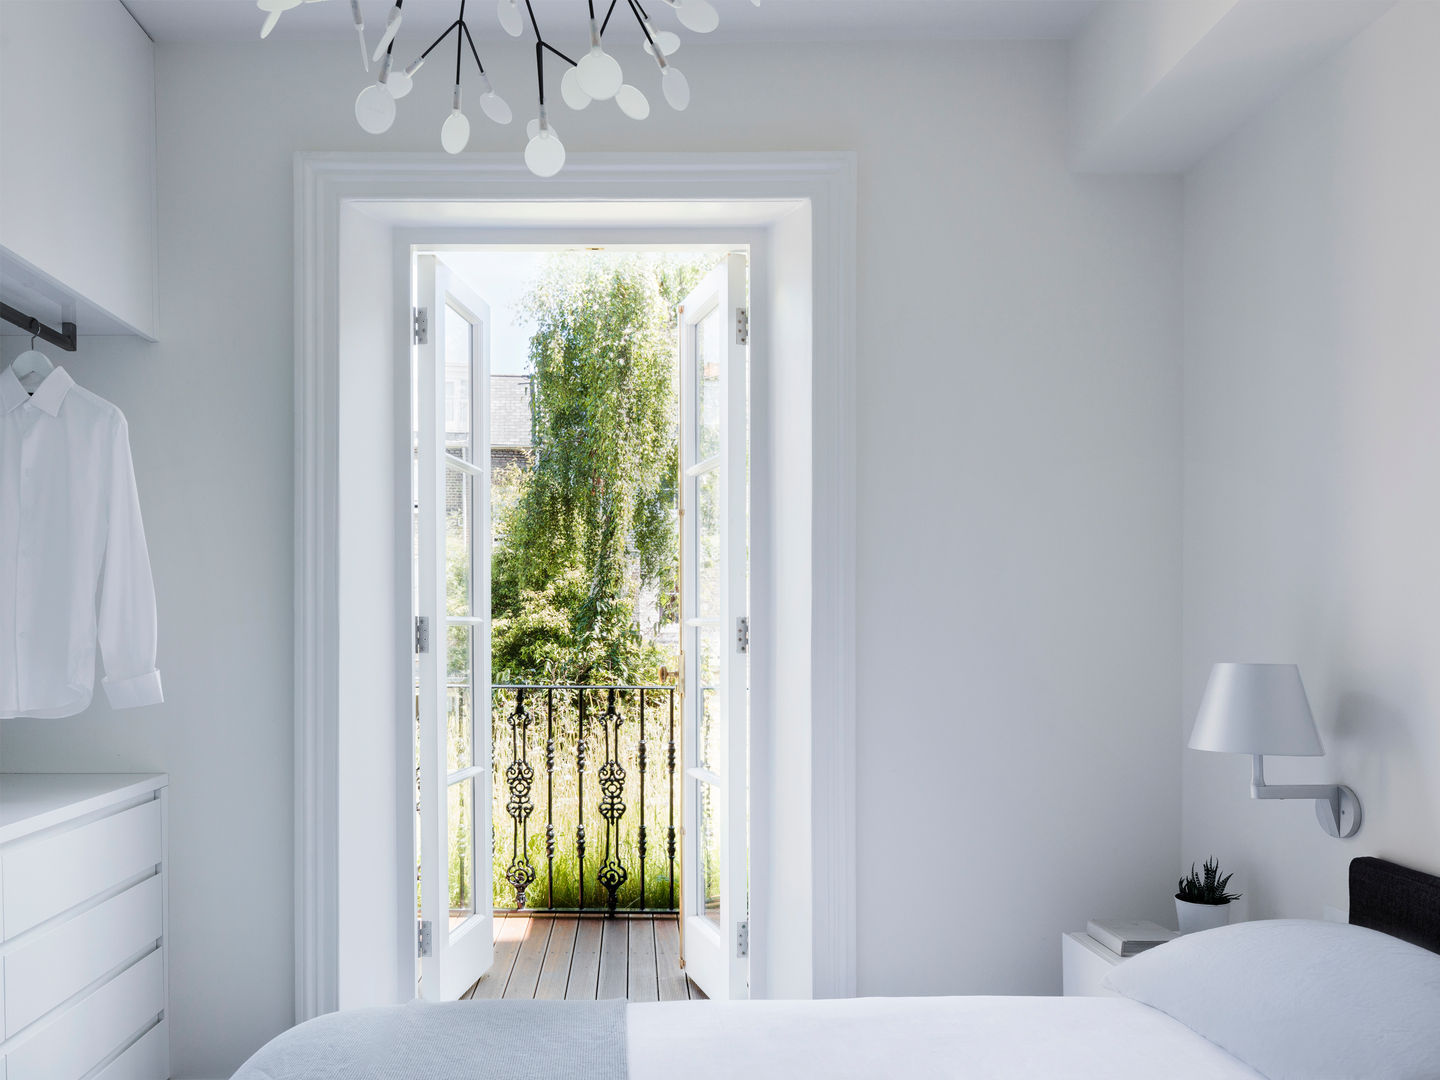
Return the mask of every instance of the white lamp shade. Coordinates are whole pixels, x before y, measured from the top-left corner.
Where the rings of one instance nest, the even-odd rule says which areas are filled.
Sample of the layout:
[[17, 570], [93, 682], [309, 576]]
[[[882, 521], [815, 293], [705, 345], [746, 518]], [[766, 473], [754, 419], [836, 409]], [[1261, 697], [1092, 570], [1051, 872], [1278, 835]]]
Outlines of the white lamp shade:
[[1197, 750], [1254, 755], [1321, 756], [1324, 752], [1296, 664], [1219, 663], [1213, 666], [1190, 737], [1189, 747]]

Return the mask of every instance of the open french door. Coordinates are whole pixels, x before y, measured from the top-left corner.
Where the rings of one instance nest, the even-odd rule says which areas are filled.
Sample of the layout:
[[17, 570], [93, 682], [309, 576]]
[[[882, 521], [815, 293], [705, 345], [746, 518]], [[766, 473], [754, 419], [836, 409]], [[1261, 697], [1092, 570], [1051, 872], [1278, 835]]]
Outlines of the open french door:
[[416, 517], [414, 575], [416, 628], [417, 818], [420, 997], [453, 1001], [483, 974], [493, 961], [490, 813], [491, 798], [489, 597], [490, 593], [488, 305], [464, 287], [435, 255], [418, 255], [415, 266], [416, 327], [413, 372]]
[[748, 330], [745, 256], [729, 254], [685, 300], [680, 310], [681, 426], [681, 596], [685, 787], [682, 910], [683, 955], [687, 973], [713, 999], [748, 997], [748, 850], [747, 741], [748, 694], [746, 377]]

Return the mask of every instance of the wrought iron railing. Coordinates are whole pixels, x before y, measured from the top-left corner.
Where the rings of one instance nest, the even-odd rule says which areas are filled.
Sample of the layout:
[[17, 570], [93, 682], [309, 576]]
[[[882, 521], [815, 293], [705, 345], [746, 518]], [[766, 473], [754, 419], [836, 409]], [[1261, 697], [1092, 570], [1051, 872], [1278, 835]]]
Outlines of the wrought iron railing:
[[[668, 912], [677, 910], [677, 698], [674, 686], [497, 685], [492, 687], [493, 857], [496, 906], [556, 911], [577, 910]], [[543, 829], [531, 822], [538, 808], [544, 810]], [[590, 839], [586, 824], [602, 834]]]

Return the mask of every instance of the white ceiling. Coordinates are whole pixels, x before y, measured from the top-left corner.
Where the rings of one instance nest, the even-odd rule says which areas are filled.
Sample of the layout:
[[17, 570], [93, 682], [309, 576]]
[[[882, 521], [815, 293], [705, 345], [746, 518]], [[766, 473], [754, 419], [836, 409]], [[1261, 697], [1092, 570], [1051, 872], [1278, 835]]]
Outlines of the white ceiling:
[[[710, 38], [731, 41], [829, 41], [926, 38], [974, 39], [1065, 39], [1073, 35], [1097, 6], [1096, 0], [767, 0], [757, 9], [747, 0], [713, 0], [721, 14], [721, 27]], [[263, 16], [253, 0], [122, 0], [138, 21], [156, 41], [244, 41], [257, 39]], [[348, 5], [341, 0], [303, 4], [283, 15], [271, 39], [310, 40], [354, 40]], [[435, 36], [455, 18], [460, 0], [411, 0], [404, 9], [403, 38]], [[573, 19], [579, 0], [532, 0], [543, 31], [548, 17]], [[493, 11], [495, 0], [471, 0], [469, 18], [476, 33], [499, 31]], [[361, 0], [363, 13], [372, 33], [383, 24], [391, 0]], [[646, 10], [662, 29], [675, 23], [663, 0], [650, 0]]]

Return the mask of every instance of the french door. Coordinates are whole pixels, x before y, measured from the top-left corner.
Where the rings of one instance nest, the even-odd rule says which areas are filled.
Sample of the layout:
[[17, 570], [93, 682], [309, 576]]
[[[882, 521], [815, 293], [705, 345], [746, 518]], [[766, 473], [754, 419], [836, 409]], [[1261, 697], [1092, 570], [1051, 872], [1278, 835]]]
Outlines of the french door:
[[745, 256], [729, 254], [685, 300], [680, 310], [681, 427], [681, 598], [685, 789], [682, 907], [683, 952], [687, 973], [713, 999], [748, 997], [748, 676], [746, 387], [748, 327]]
[[491, 798], [489, 597], [490, 591], [488, 305], [464, 287], [435, 255], [418, 255], [415, 266], [416, 341], [413, 358], [415, 534], [414, 584], [416, 627], [417, 821], [420, 996], [433, 1000], [454, 1000], [488, 969], [493, 959], [490, 812]]

